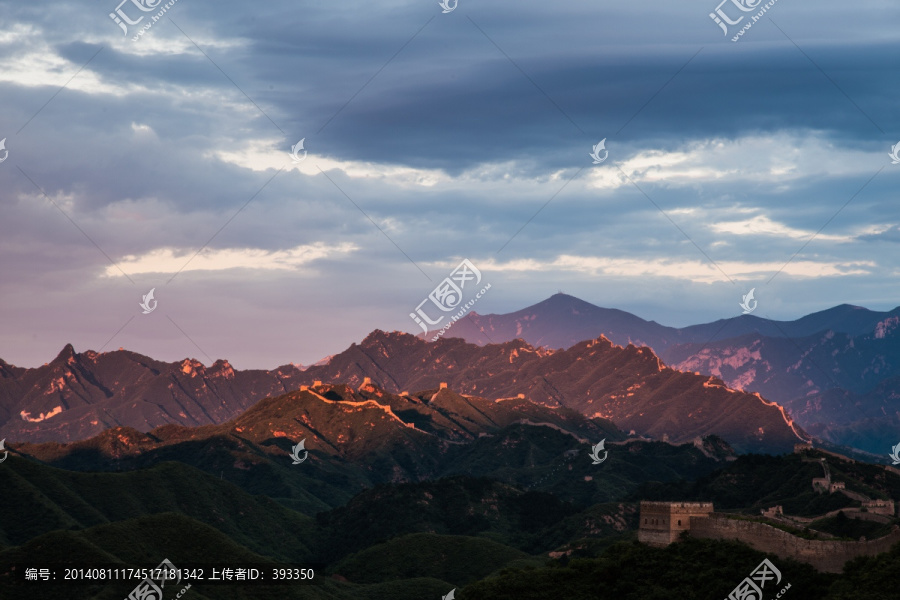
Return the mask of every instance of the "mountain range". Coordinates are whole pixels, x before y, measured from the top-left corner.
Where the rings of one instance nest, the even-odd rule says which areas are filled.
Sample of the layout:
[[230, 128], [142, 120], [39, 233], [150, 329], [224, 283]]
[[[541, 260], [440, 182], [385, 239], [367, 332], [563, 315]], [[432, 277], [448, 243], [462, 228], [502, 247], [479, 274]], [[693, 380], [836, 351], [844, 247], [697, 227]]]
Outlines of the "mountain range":
[[623, 311], [598, 307], [562, 293], [515, 313], [483, 315], [472, 313], [454, 324], [444, 337], [458, 337], [475, 344], [500, 343], [519, 338], [539, 348], [569, 348], [581, 341], [603, 335], [616, 344], [644, 346], [653, 350], [665, 363], [675, 369], [700, 373], [721, 379], [730, 388], [758, 394], [784, 406], [801, 427], [833, 443], [847, 445], [878, 454], [895, 443], [900, 424], [900, 306], [886, 313], [843, 304], [793, 321], [774, 321], [749, 314], [683, 328], [667, 327]]
[[[0, 466], [0, 597], [11, 599], [73, 600], [126, 597], [134, 582], [86, 581], [74, 587], [13, 582], [27, 565], [129, 567], [167, 558], [177, 565], [245, 564], [270, 569], [292, 565], [315, 569], [313, 582], [258, 586], [195, 584], [188, 593], [201, 599], [371, 600], [445, 597], [453, 589], [461, 600], [500, 598], [666, 598], [672, 593], [711, 600], [725, 596], [766, 555], [730, 541], [692, 540], [659, 550], [635, 542], [640, 500], [709, 501], [742, 519], [759, 519], [759, 510], [776, 504], [810, 521], [810, 529], [843, 539], [883, 537], [894, 523], [846, 518], [839, 510], [859, 510], [859, 497], [900, 500], [900, 476], [891, 468], [855, 462], [828, 453], [740, 454], [734, 450], [783, 452], [806, 434], [788, 421], [781, 407], [757, 395], [731, 390], [714, 377], [668, 369], [647, 347], [617, 346], [601, 335], [561, 351], [535, 347], [521, 340], [479, 346], [454, 338], [428, 343], [410, 334], [376, 331], [321, 366], [240, 372], [221, 360], [208, 368], [193, 360], [165, 364], [127, 351], [78, 354], [69, 346], [50, 364], [31, 370], [7, 366], [3, 397], [12, 425], [34, 437], [99, 429], [97, 433], [65, 441], [9, 441], [9, 456]], [[900, 545], [891, 552], [849, 564], [843, 575], [817, 573], [811, 566], [778, 558], [780, 572], [808, 598], [843, 600], [852, 592], [877, 599], [884, 584], [874, 579], [900, 565]], [[848, 493], [820, 494], [810, 485], [824, 470], [845, 484]], [[111, 414], [140, 426], [91, 424]], [[239, 397], [250, 406], [227, 417], [230, 399]], [[16, 386], [29, 392], [29, 405], [14, 404]], [[305, 448], [299, 464], [292, 458], [301, 440]], [[52, 410], [63, 401], [82, 408]], [[601, 463], [590, 456], [600, 441]], [[710, 429], [725, 435], [700, 435]]]
[[883, 456], [900, 430], [900, 308], [885, 313], [844, 305], [785, 323], [748, 315], [680, 329], [664, 326], [618, 310], [600, 308], [565, 294], [557, 294], [536, 305], [508, 315], [470, 315], [454, 324], [444, 337], [433, 343], [407, 334], [375, 331], [361, 342], [306, 369], [289, 363], [271, 370], [238, 370], [222, 359], [207, 366], [192, 358], [170, 364], [128, 351], [78, 353], [68, 344], [52, 362], [29, 370], [0, 361], [0, 437], [19, 442], [84, 440], [110, 427], [125, 426], [144, 432], [168, 424], [190, 426], [222, 424], [261, 401], [321, 381], [360, 385], [366, 377], [388, 392], [433, 388], [444, 382], [459, 392], [495, 400], [520, 396], [545, 406], [570, 408], [588, 416], [605, 417], [634, 434], [680, 442], [709, 434], [719, 434], [739, 451], [783, 451], [812, 434], [830, 443], [849, 446]]
[[682, 328], [669, 327], [618, 309], [603, 308], [563, 293], [557, 293], [546, 300], [512, 313], [481, 315], [473, 311], [467, 314], [466, 318], [455, 323], [445, 336], [461, 337], [475, 344], [499, 343], [520, 337], [533, 345], [554, 348], [567, 348], [581, 341], [603, 335], [615, 343], [624, 346], [631, 344], [650, 347], [661, 355], [670, 346], [684, 344], [706, 344], [751, 334], [772, 338], [802, 338], [826, 331], [857, 336], [895, 329], [900, 321], [900, 306], [886, 313], [845, 304], [808, 315], [793, 321], [775, 321], [747, 314]]
[[[379, 484], [429, 480], [451, 475], [488, 476], [527, 489], [553, 489], [564, 480], [569, 484], [556, 493], [569, 501], [589, 504], [604, 501], [636, 489], [635, 479], [667, 480], [708, 473], [719, 464], [735, 457], [733, 450], [717, 437], [680, 446], [631, 438], [606, 419], [586, 417], [571, 409], [546, 407], [517, 398], [496, 402], [442, 388], [393, 395], [367, 382], [356, 388], [343, 384], [320, 384], [260, 401], [250, 409], [221, 424], [196, 427], [165, 425], [144, 433], [127, 427], [111, 428], [91, 438], [69, 443], [15, 443], [9, 448], [12, 453], [65, 471], [116, 472], [146, 471], [173, 460], [235, 484], [253, 494], [263, 494], [308, 515], [345, 504], [354, 495]], [[610, 455], [604, 478], [592, 478], [597, 472], [589, 457], [591, 447], [604, 439]], [[299, 465], [291, 460], [292, 447], [303, 440], [307, 454]]]
[[394, 395], [410, 389], [434, 389], [446, 384], [460, 394], [504, 402], [514, 398], [554, 409], [569, 409], [588, 417], [608, 419], [632, 434], [681, 443], [712, 434], [722, 437], [738, 451], [783, 452], [809, 437], [777, 405], [757, 395], [730, 390], [720, 379], [668, 369], [648, 348], [618, 347], [602, 336], [559, 351], [536, 348], [521, 340], [478, 346], [455, 338], [428, 343], [409, 334], [375, 331], [363, 341], [332, 357], [328, 364], [301, 369], [290, 364], [271, 371], [240, 371], [219, 360], [208, 368], [192, 358], [176, 363], [162, 363], [129, 351], [76, 353], [69, 345], [49, 364], [30, 370], [0, 364], [0, 436], [16, 442], [75, 441], [97, 435], [109, 427], [124, 426], [143, 432], [168, 424], [185, 426], [216, 425], [233, 418], [265, 399], [320, 382], [343, 382], [356, 387], [369, 382]]

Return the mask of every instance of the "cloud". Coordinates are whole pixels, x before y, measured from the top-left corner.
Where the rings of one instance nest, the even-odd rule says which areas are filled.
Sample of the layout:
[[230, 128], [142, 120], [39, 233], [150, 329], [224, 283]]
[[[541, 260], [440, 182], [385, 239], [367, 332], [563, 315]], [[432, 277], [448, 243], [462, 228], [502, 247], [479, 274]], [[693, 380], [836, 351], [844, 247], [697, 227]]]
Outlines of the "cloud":
[[[595, 276], [601, 275], [636, 278], [661, 278], [685, 280], [705, 284], [727, 281], [722, 272], [710, 263], [699, 260], [669, 259], [635, 259], [592, 256], [560, 255], [552, 260], [544, 261], [529, 259], [500, 262], [492, 260], [479, 262], [479, 266], [490, 272], [534, 273], [567, 271]], [[796, 260], [789, 263], [724, 261], [716, 263], [733, 279], [750, 281], [769, 277], [780, 270], [784, 274], [800, 278], [838, 277], [871, 275], [877, 264], [872, 261], [838, 262], [826, 261]]]
[[871, 174], [882, 148], [841, 148], [823, 132], [780, 130], [763, 135], [754, 134], [728, 138], [697, 139], [683, 144], [673, 149], [641, 148], [623, 156], [614, 157], [615, 147], [610, 145], [612, 164], [588, 173], [589, 184], [594, 188], [612, 190], [635, 183], [652, 183], [670, 187], [686, 187], [706, 184], [750, 186], [754, 189], [767, 188], [782, 192], [796, 188], [815, 178], [835, 179], [862, 174]]
[[[821, 0], [812, 11], [798, 3], [778, 3], [776, 20], [797, 46], [766, 20], [733, 45], [708, 17], [708, 2], [578, 3], [464, 2], [448, 16], [434, 2], [254, 3], [181, 0], [138, 41], [132, 42], [108, 16], [119, 0], [95, 11], [71, 2], [48, 0], [37, 9], [27, 2], [4, 4], [0, 82], [4, 103], [0, 132], [11, 155], [0, 167], [0, 260], [4, 265], [0, 346], [11, 349], [4, 359], [41, 365], [65, 343], [98, 348], [132, 317], [141, 294], [186, 265], [164, 304], [208, 351], [248, 367], [311, 361], [341, 350], [373, 329], [409, 326], [408, 310], [466, 256], [495, 284], [482, 309], [513, 311], [563, 288], [668, 322], [675, 312], [684, 325], [722, 316], [711, 289], [727, 297], [735, 291], [697, 246], [738, 281], [771, 277], [847, 200], [852, 200], [774, 281], [786, 302], [777, 317], [792, 318], [842, 301], [881, 309], [896, 296], [892, 274], [900, 270], [900, 254], [874, 251], [872, 243], [897, 241], [896, 192], [900, 170], [886, 157], [900, 124], [893, 101], [900, 91], [893, 51], [900, 37], [877, 0], [860, 0], [848, 14], [845, 2]], [[170, 338], [138, 318], [112, 344], [130, 346], [162, 359], [183, 358], [177, 329]], [[604, 137], [611, 157], [593, 166], [587, 152]], [[303, 137], [309, 154], [301, 164], [292, 163], [289, 148]], [[215, 247], [190, 258], [216, 231]], [[603, 277], [624, 282], [611, 297]], [[103, 255], [107, 254], [134, 278], [134, 286]]]
[[859, 240], [868, 242], [881, 241], [885, 241], [893, 243], [900, 243], [900, 225], [894, 224], [884, 224], [884, 225], [872, 227], [870, 231], [865, 234], [859, 236]]
[[838, 235], [823, 233], [816, 235], [816, 231], [793, 228], [782, 223], [778, 223], [766, 215], [757, 215], [753, 217], [737, 221], [727, 221], [712, 223], [711, 227], [713, 231], [730, 235], [753, 236], [769, 236], [785, 238], [801, 239], [805, 240], [814, 237], [821, 241], [851, 242], [856, 238], [851, 235]]
[[[95, 95], [123, 96], [138, 90], [147, 90], [142, 85], [129, 82], [110, 82], [101, 75], [87, 67], [79, 71], [83, 64], [77, 64], [57, 54], [49, 44], [42, 44], [4, 57], [4, 67], [0, 73], [0, 82], [23, 87], [39, 87], [60, 88], [68, 83], [67, 89]], [[84, 53], [85, 62], [100, 48]], [[72, 76], [78, 72], [77, 78]]]
[[173, 274], [179, 271], [222, 271], [234, 269], [254, 269], [266, 271], [292, 271], [321, 259], [345, 256], [359, 249], [349, 242], [330, 246], [323, 243], [316, 243], [279, 251], [269, 251], [252, 248], [205, 249], [199, 253], [183, 250], [179, 251], [169, 248], [162, 248], [151, 251], [139, 256], [127, 256], [117, 262], [118, 268], [112, 264], [105, 269], [106, 277], [123, 277], [123, 271], [131, 275], [151, 273]]
[[256, 171], [263, 171], [282, 168], [295, 171], [310, 176], [318, 175], [322, 171], [339, 170], [352, 179], [375, 179], [386, 180], [397, 186], [415, 186], [432, 187], [438, 184], [451, 182], [452, 178], [439, 169], [419, 169], [401, 165], [381, 164], [373, 162], [340, 160], [314, 154], [308, 143], [304, 143], [304, 148], [307, 152], [306, 158], [296, 163], [290, 155], [290, 148], [278, 147], [282, 140], [269, 139], [246, 141], [228, 150], [213, 150], [210, 154], [225, 163]]

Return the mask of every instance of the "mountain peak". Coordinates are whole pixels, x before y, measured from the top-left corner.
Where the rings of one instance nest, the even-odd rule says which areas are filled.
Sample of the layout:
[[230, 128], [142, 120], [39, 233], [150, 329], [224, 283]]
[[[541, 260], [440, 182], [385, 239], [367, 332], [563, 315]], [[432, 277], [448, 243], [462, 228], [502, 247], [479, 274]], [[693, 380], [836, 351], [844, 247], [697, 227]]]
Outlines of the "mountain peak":
[[[358, 344], [354, 343], [351, 347], [356, 346], [367, 349], [370, 352], [377, 352], [383, 354], [387, 349], [416, 347], [419, 343], [424, 343], [424, 340], [418, 336], [400, 331], [395, 331], [387, 332], [379, 329], [375, 329], [370, 333]], [[328, 361], [320, 361], [321, 366], [327, 365], [331, 358], [330, 356]]]
[[71, 343], [67, 343], [53, 361], [54, 362], [68, 362], [72, 361], [76, 357], [76, 353], [74, 348]]
[[614, 343], [625, 346], [629, 343], [649, 346], [651, 341], [674, 338], [677, 333], [674, 329], [649, 322], [633, 314], [617, 309], [600, 307], [565, 293], [559, 292], [540, 302], [515, 312], [506, 314], [474, 315], [457, 323], [443, 338], [460, 337], [472, 343], [483, 345], [487, 343], [500, 343], [517, 338], [523, 339], [532, 345], [553, 348], [568, 348], [582, 341], [595, 338], [601, 334]]
[[413, 339], [417, 336], [401, 331], [395, 331], [387, 332], [380, 329], [375, 329], [367, 335], [359, 345], [365, 345], [372, 342], [387, 340], [408, 338]]
[[584, 308], [589, 307], [595, 309], [599, 307], [574, 296], [569, 295], [562, 292], [558, 292], [545, 300], [536, 304], [533, 308], [542, 307], [553, 309], [557, 309], [570, 307], [575, 308]]

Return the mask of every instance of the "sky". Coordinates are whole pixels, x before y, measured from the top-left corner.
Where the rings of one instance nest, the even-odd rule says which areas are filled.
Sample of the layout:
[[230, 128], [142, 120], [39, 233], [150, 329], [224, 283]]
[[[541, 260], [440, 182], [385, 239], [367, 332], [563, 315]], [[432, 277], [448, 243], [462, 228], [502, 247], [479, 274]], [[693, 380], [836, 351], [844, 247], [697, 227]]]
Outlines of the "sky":
[[[648, 0], [640, 3], [503, 1], [312, 1], [79, 0], [0, 3], [0, 241], [0, 359], [29, 368], [52, 360], [67, 342], [80, 352], [127, 349], [170, 362], [192, 356], [207, 365], [220, 358], [241, 369], [315, 363], [378, 330], [421, 331], [410, 315], [467, 258], [490, 287], [472, 308], [481, 314], [515, 312], [561, 291], [600, 306], [622, 309], [667, 325], [680, 326], [738, 316], [743, 295], [754, 288], [758, 316], [788, 321], [844, 302], [885, 311], [898, 306], [900, 166], [889, 155], [900, 140], [900, 5], [883, 0], [838, 1], [761, 0]], [[709, 15], [717, 10], [732, 24], [722, 29]]]

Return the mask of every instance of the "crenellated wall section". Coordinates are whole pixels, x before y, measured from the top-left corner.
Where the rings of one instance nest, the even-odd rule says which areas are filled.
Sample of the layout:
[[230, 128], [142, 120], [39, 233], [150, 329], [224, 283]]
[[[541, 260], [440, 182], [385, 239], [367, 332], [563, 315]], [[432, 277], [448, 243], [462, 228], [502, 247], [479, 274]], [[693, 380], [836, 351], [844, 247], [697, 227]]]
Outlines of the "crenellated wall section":
[[821, 572], [840, 573], [847, 561], [860, 556], [872, 556], [889, 550], [892, 546], [900, 541], [900, 527], [895, 526], [889, 535], [877, 539], [862, 541], [810, 540], [798, 537], [784, 531], [763, 523], [733, 519], [719, 514], [712, 514], [708, 517], [691, 519], [689, 535], [696, 538], [740, 541], [755, 549], [784, 558], [791, 558], [811, 565]]
[[888, 551], [895, 544], [900, 542], [900, 527], [895, 526], [889, 535], [877, 539], [860, 541], [810, 540], [798, 537], [780, 529], [760, 522], [730, 518], [726, 515], [713, 513], [713, 503], [685, 502], [641, 502], [638, 540], [646, 544], [661, 547], [677, 541], [684, 531], [694, 538], [740, 541], [757, 550], [773, 554], [782, 558], [791, 558], [811, 565], [821, 572], [840, 573], [847, 561], [860, 556], [872, 556]]

